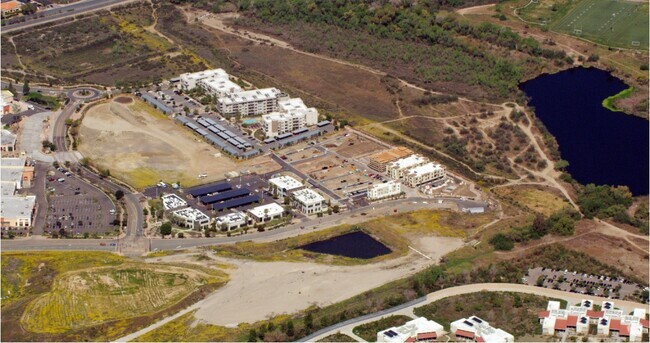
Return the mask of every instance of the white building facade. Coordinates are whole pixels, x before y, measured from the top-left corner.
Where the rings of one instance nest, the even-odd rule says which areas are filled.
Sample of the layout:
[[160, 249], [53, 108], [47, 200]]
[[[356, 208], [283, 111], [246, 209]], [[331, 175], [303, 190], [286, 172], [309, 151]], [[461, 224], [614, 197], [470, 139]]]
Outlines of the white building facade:
[[422, 184], [429, 182], [441, 180], [446, 176], [446, 170], [442, 165], [431, 162], [406, 170], [403, 174], [403, 182], [411, 187], [415, 187]]
[[210, 224], [210, 218], [205, 214], [199, 210], [191, 207], [182, 209], [172, 212], [172, 215], [179, 220], [181, 225], [182, 225], [186, 228], [191, 228], [197, 230], [201, 230], [207, 228]]
[[288, 196], [291, 192], [303, 187], [303, 184], [299, 181], [292, 177], [287, 175], [283, 175], [269, 179], [269, 192], [274, 195], [279, 197], [283, 197]]
[[303, 214], [308, 215], [320, 213], [326, 211], [328, 206], [326, 200], [323, 196], [311, 189], [302, 189], [293, 193], [294, 207], [300, 210]]
[[291, 110], [287, 112], [274, 112], [262, 116], [262, 125], [266, 138], [273, 138], [279, 135], [310, 126], [316, 125], [318, 121], [318, 112], [313, 108], [305, 111]]
[[246, 214], [239, 212], [234, 213], [230, 213], [226, 215], [215, 218], [216, 228], [223, 231], [229, 231], [248, 226], [250, 223], [250, 218]]
[[409, 156], [387, 164], [386, 169], [386, 175], [392, 179], [396, 180], [402, 178], [405, 172], [410, 169], [427, 163], [428, 159], [420, 155], [415, 154], [410, 156]]
[[284, 217], [286, 213], [285, 209], [280, 205], [276, 203], [270, 203], [265, 205], [259, 206], [248, 210], [249, 215], [254, 221], [258, 223], [262, 223], [270, 221]]
[[216, 78], [229, 80], [229, 76], [225, 70], [221, 69], [214, 69], [212, 70], [207, 70], [199, 72], [189, 73], [185, 73], [180, 75], [180, 81], [182, 89], [186, 90], [190, 90], [196, 88], [201, 80], [212, 79], [216, 79]]
[[388, 181], [390, 182], [376, 184], [369, 186], [367, 194], [367, 198], [372, 201], [378, 200], [400, 195], [402, 191], [401, 183], [396, 181]]
[[403, 325], [398, 327], [392, 327], [377, 333], [377, 342], [403, 343], [404, 342], [433, 342], [444, 334], [444, 330], [443, 326], [434, 321], [421, 317], [417, 318], [407, 322]]
[[514, 342], [514, 336], [501, 329], [494, 328], [486, 321], [475, 316], [472, 316], [468, 318], [463, 318], [453, 322], [450, 325], [450, 332], [455, 335], [457, 339], [466, 340], [471, 340], [479, 342], [492, 342], [496, 343], [505, 342]]
[[217, 100], [217, 106], [220, 113], [224, 115], [234, 115], [239, 113], [243, 116], [260, 115], [270, 113], [276, 111], [278, 107], [278, 98], [283, 97], [283, 93], [276, 88], [266, 88], [240, 92], [231, 94], [221, 97]]

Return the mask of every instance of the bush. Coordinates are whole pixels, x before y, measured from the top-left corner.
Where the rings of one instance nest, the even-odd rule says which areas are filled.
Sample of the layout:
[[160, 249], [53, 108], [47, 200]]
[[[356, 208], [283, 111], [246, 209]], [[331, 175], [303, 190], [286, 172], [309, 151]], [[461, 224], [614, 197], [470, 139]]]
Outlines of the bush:
[[500, 233], [498, 233], [492, 237], [489, 242], [489, 243], [493, 245], [496, 250], [508, 251], [513, 249], [514, 247], [514, 241], [507, 235]]

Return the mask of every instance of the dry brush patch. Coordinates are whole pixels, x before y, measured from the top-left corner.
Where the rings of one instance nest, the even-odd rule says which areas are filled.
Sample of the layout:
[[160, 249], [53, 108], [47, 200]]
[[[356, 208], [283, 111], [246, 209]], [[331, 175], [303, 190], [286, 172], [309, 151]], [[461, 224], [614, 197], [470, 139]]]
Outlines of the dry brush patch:
[[523, 185], [520, 186], [499, 187], [493, 189], [496, 194], [501, 197], [511, 201], [516, 205], [522, 205], [529, 210], [535, 212], [548, 216], [561, 210], [571, 206], [556, 189], [541, 186]]

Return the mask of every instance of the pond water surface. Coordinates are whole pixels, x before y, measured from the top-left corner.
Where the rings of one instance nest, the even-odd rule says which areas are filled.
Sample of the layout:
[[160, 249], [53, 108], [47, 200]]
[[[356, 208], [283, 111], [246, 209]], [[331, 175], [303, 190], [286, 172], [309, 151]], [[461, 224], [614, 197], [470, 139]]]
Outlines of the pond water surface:
[[353, 258], [368, 259], [387, 254], [391, 252], [389, 248], [369, 235], [361, 231], [352, 232], [302, 246], [300, 248], [308, 251], [343, 256]]

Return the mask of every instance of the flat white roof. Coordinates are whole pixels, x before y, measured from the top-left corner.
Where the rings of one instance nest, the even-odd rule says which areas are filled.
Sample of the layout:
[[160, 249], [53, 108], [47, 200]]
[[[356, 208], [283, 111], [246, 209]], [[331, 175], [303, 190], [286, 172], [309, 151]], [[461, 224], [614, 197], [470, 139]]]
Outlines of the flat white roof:
[[173, 214], [182, 218], [186, 220], [197, 221], [203, 221], [210, 218], [208, 216], [199, 210], [191, 207], [174, 211]]
[[282, 175], [274, 178], [269, 179], [269, 183], [281, 189], [283, 189], [287, 191], [302, 187], [303, 185], [301, 182], [290, 176], [286, 175]]
[[440, 164], [432, 163], [434, 162], [430, 162], [423, 165], [418, 166], [408, 170], [407, 175], [412, 176], [418, 176], [427, 174], [440, 170], [444, 170], [444, 169]]
[[484, 338], [487, 342], [505, 342], [509, 340], [512, 341], [512, 335], [500, 329], [492, 327], [488, 322], [475, 316], [470, 316], [472, 317], [460, 319], [451, 323], [451, 327], [456, 327], [457, 329], [475, 333], [476, 336]]
[[215, 218], [215, 221], [219, 224], [224, 223], [229, 224], [246, 222], [248, 218], [249, 217], [245, 214], [240, 212], [233, 212], [235, 213], [231, 213]]
[[12, 134], [9, 130], [3, 129], [1, 134], [0, 136], [1, 144], [4, 145], [13, 145], [16, 141], [16, 136]]
[[397, 187], [402, 185], [400, 183], [393, 180], [390, 181], [385, 183], [380, 183], [371, 185], [369, 188], [370, 189], [376, 189], [376, 190], [388, 188], [393, 187]]
[[280, 205], [276, 203], [267, 204], [255, 207], [248, 210], [249, 213], [258, 218], [270, 217], [275, 216], [284, 212], [284, 208]]
[[224, 77], [228, 78], [228, 75], [226, 71], [220, 68], [216, 69], [208, 70], [206, 70], [198, 72], [181, 74], [180, 77], [182, 79], [186, 79], [199, 80], [211, 77]]
[[177, 195], [172, 193], [173, 194], [167, 194], [162, 196], [162, 200], [165, 210], [175, 209], [180, 207], [187, 206], [187, 202], [183, 199]]
[[294, 196], [296, 200], [306, 205], [311, 205], [326, 201], [325, 198], [321, 195], [313, 190], [307, 188], [294, 192]]
[[291, 99], [282, 100], [278, 101], [278, 106], [280, 109], [285, 111], [301, 109], [307, 109], [307, 107], [304, 103], [301, 98], [289, 98]]
[[[440, 333], [444, 330], [443, 326], [435, 321], [429, 320], [423, 317], [419, 317], [407, 322], [403, 325], [398, 327], [393, 327], [379, 332], [378, 335], [384, 335], [384, 340], [390, 342], [403, 342], [410, 337], [414, 337], [421, 333], [429, 333], [433, 332]], [[384, 334], [388, 331], [392, 331], [398, 334], [396, 336], [390, 337]]]
[[236, 104], [274, 99], [282, 92], [276, 88], [266, 88], [264, 89], [260, 89], [245, 91], [240, 92], [227, 95], [218, 99], [219, 103], [226, 105]]
[[262, 119], [265, 121], [278, 121], [291, 120], [292, 118], [305, 115], [305, 113], [304, 113], [293, 111], [289, 112], [272, 112], [268, 114], [262, 115]]
[[208, 87], [223, 93], [230, 92], [241, 92], [242, 88], [236, 83], [229, 80], [227, 76], [225, 78], [221, 77], [214, 77], [200, 80], [200, 83], [204, 84]]
[[414, 154], [416, 155], [411, 155], [409, 156], [390, 163], [391, 168], [405, 169], [425, 162], [427, 161], [427, 158], [420, 155]]
[[35, 205], [36, 196], [31, 195], [29, 196], [2, 196], [1, 200], [0, 213], [3, 218], [17, 219], [20, 218], [30, 218]]

